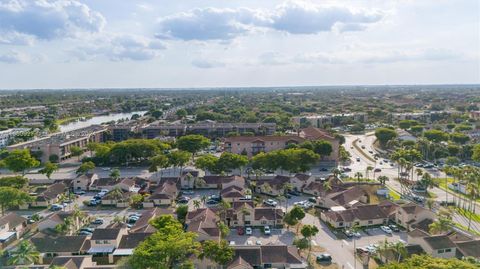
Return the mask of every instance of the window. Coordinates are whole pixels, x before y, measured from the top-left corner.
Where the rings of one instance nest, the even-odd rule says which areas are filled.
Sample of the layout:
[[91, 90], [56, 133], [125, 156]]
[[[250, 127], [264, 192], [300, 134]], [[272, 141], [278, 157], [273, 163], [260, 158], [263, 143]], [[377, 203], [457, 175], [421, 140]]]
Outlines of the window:
[[267, 221], [266, 220], [262, 220], [261, 223], [262, 224], [267, 224]]
[[95, 243], [98, 244], [102, 244], [102, 241], [100, 240], [96, 240]]
[[451, 249], [445, 249], [446, 254], [447, 252], [451, 252]]
[[369, 224], [373, 224], [373, 221], [369, 220], [368, 223]]
[[441, 250], [436, 251], [440, 254], [445, 252], [445, 250], [441, 249]]
[[345, 224], [343, 222], [339, 222], [339, 226], [343, 226]]

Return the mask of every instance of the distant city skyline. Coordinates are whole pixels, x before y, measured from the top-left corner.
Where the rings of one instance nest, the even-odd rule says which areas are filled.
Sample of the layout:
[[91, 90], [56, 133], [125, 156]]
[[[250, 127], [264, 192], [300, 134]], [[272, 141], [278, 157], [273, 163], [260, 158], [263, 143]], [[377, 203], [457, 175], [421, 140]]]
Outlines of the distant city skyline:
[[270, 1], [236, 1], [192, 0], [178, 1], [156, 0], [143, 1], [89, 0], [0, 0], [0, 89], [79, 88], [181, 88], [254, 87], [367, 85], [480, 84], [480, 2], [475, 0], [371, 1]]

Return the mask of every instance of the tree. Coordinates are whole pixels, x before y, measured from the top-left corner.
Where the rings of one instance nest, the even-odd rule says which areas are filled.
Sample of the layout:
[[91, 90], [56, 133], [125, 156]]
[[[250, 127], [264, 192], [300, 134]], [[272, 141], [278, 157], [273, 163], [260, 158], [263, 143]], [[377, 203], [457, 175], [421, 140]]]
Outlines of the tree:
[[188, 214], [188, 206], [186, 205], [181, 205], [176, 208], [176, 212], [178, 220], [183, 223], [184, 222], [185, 222], [186, 215]]
[[119, 169], [116, 169], [116, 168], [112, 170], [110, 174], [110, 177], [116, 181], [121, 177]]
[[[190, 155], [189, 153], [185, 151], [178, 150], [171, 152], [168, 156], [169, 162], [175, 169], [175, 167], [179, 167], [182, 168], [189, 161]], [[181, 175], [181, 170], [180, 173]]]
[[[319, 231], [317, 227], [314, 225], [310, 225], [306, 224], [308, 225], [304, 225], [301, 230], [301, 234], [306, 238], [307, 238], [309, 242], [311, 241], [311, 237], [315, 236]], [[309, 257], [310, 256], [311, 248], [311, 244], [309, 244], [309, 251], [307, 256]], [[308, 258], [307, 259], [308, 261]]]
[[11, 255], [9, 258], [8, 263], [12, 265], [29, 265], [33, 264], [39, 260], [39, 258], [40, 254], [30, 242], [26, 240], [23, 240], [14, 251], [11, 251]]
[[462, 133], [453, 133], [450, 135], [450, 139], [454, 142], [460, 144], [464, 144], [470, 140], [469, 136]]
[[189, 152], [192, 154], [192, 162], [194, 159], [194, 157], [197, 152], [208, 147], [210, 144], [210, 140], [207, 138], [201, 135], [187, 135], [181, 137], [177, 139], [176, 143], [179, 150], [181, 150]]
[[463, 261], [458, 259], [454, 259], [436, 258], [429, 255], [414, 255], [407, 259], [404, 259], [401, 263], [393, 262], [387, 263], [379, 267], [379, 269], [432, 269], [436, 268], [455, 269], [473, 269], [478, 268], [478, 266], [467, 261]]
[[28, 186], [29, 181], [27, 178], [20, 176], [10, 176], [8, 177], [4, 177], [0, 178], [0, 187], [10, 187], [18, 189], [23, 189]]
[[192, 268], [191, 255], [198, 255], [200, 251], [200, 243], [196, 241], [197, 235], [191, 232], [185, 232], [181, 223], [176, 220], [170, 215], [164, 215], [154, 219], [151, 223], [158, 230], [150, 236], [136, 247], [129, 261], [133, 269], [159, 269], [182, 268]]
[[90, 161], [89, 161], [79, 165], [81, 166], [77, 169], [76, 173], [80, 175], [86, 174], [88, 173], [96, 167], [94, 163]]
[[218, 171], [218, 162], [219, 158], [211, 154], [204, 154], [206, 155], [199, 156], [195, 161], [195, 167], [199, 169], [206, 170], [207, 170], [212, 173], [221, 173], [219, 172]]
[[228, 226], [223, 222], [221, 221], [217, 224], [220, 231], [221, 238], [224, 238], [230, 234], [230, 230]]
[[322, 158], [328, 156], [332, 153], [333, 149], [332, 144], [329, 142], [325, 140], [318, 140], [313, 142], [313, 152], [320, 155]]
[[180, 109], [176, 111], [176, 115], [181, 119], [185, 118], [188, 114], [188, 112], [184, 109]]
[[434, 130], [429, 130], [424, 132], [423, 134], [425, 138], [427, 138], [429, 141], [436, 142], [448, 141], [449, 137], [450, 136], [446, 133], [440, 130], [432, 129]]
[[223, 266], [224, 266], [232, 260], [234, 256], [234, 252], [233, 248], [229, 245], [227, 241], [223, 240], [216, 242], [212, 240], [207, 240], [202, 243], [202, 252], [199, 256], [200, 260], [201, 259], [207, 258]]
[[3, 161], [4, 165], [5, 163], [6, 168], [16, 173], [21, 172], [22, 172], [23, 177], [25, 175], [25, 171], [30, 168], [37, 167], [40, 163], [39, 161], [32, 157], [29, 150], [28, 149], [25, 149], [21, 150], [15, 150], [11, 151], [8, 155]]
[[287, 230], [288, 230], [290, 226], [294, 226], [298, 224], [298, 220], [292, 216], [293, 215], [289, 212], [287, 213], [286, 213], [284, 217], [284, 221], [287, 225]]
[[59, 168], [57, 164], [52, 163], [52, 162], [49, 161], [45, 163], [44, 168], [43, 167], [40, 171], [39, 169], [39, 173], [46, 175], [46, 176], [49, 180], [51, 179], [51, 175], [56, 171], [58, 171]]
[[445, 210], [441, 210], [438, 215], [438, 219], [436, 221], [429, 225], [429, 229], [430, 233], [435, 234], [439, 234], [444, 233], [450, 231], [451, 228], [453, 224], [450, 212]]
[[22, 205], [29, 202], [33, 201], [33, 198], [27, 193], [21, 190], [11, 187], [0, 187], [0, 206], [2, 213], [2, 217], [4, 214], [6, 209]]
[[378, 177], [378, 181], [383, 185], [385, 185], [387, 180], [388, 182], [389, 180], [390, 179], [386, 176], [382, 176], [384, 175]]
[[80, 161], [80, 157], [83, 153], [83, 149], [81, 149], [81, 148], [77, 146], [73, 146], [70, 148], [71, 156], [76, 157], [78, 157], [78, 161]]
[[217, 162], [217, 171], [226, 172], [228, 173], [235, 169], [240, 169], [248, 164], [248, 159], [246, 156], [232, 153], [228, 152], [224, 152], [220, 157]]
[[475, 146], [473, 150], [472, 159], [476, 161], [476, 162], [480, 162], [480, 144], [479, 144], [475, 145]]
[[[305, 211], [300, 207], [296, 205], [295, 205], [291, 211], [289, 213], [293, 219], [297, 220], [297, 223], [301, 221], [305, 216]], [[299, 227], [297, 225], [297, 229], [296, 233], [298, 233], [298, 229]]]
[[398, 135], [395, 130], [394, 130], [387, 128], [377, 128], [375, 132], [375, 135], [376, 137], [379, 141], [381, 146], [384, 147], [387, 145], [387, 142], [397, 137]]
[[364, 175], [360, 172], [356, 172], [354, 176], [358, 179], [356, 180], [360, 182], [363, 176]]
[[201, 202], [198, 200], [193, 200], [193, 205], [195, 209], [201, 208], [200, 207]]
[[310, 241], [306, 238], [295, 238], [293, 244], [295, 246], [300, 250], [304, 250], [310, 247]]
[[134, 208], [140, 208], [144, 200], [144, 196], [141, 194], [135, 194], [130, 197], [130, 206]]

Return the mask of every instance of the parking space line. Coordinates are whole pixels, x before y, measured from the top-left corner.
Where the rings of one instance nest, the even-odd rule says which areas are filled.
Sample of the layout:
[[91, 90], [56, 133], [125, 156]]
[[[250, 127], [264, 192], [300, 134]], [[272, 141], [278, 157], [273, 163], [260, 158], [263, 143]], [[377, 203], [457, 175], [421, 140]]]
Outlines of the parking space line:
[[345, 245], [349, 246], [349, 244], [346, 240], [342, 240], [342, 241]]

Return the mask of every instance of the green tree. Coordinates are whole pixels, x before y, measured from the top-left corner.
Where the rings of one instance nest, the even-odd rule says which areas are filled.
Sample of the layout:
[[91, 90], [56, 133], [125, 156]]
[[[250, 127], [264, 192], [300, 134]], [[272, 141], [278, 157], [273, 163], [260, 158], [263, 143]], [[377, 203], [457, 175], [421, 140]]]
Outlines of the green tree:
[[45, 163], [44, 168], [43, 167], [40, 171], [39, 169], [39, 173], [44, 174], [49, 180], [51, 179], [51, 175], [59, 169], [58, 165], [53, 163], [49, 161]]
[[472, 264], [467, 261], [463, 261], [458, 259], [453, 258], [455, 259], [436, 258], [429, 255], [413, 255], [412, 257], [405, 259], [400, 263], [396, 262], [392, 262], [383, 265], [378, 268], [381, 269], [437, 269], [441, 268], [450, 269], [473, 269], [478, 268], [478, 265]]
[[178, 138], [176, 142], [178, 149], [189, 152], [192, 154], [192, 162], [194, 159], [194, 157], [197, 152], [206, 148], [210, 145], [210, 140], [207, 138], [201, 135], [187, 135], [179, 138]]
[[299, 251], [302, 250], [308, 249], [310, 246], [310, 241], [306, 238], [295, 238], [293, 244], [293, 245], [297, 247]]
[[186, 216], [188, 213], [188, 206], [186, 205], [181, 205], [176, 208], [176, 212], [178, 220], [182, 222], [183, 224], [185, 221]]
[[[311, 238], [316, 235], [319, 231], [317, 227], [314, 225], [310, 225], [306, 224], [308, 225], [304, 225], [301, 230], [301, 234], [306, 238], [307, 238], [309, 242], [311, 242]], [[308, 257], [310, 256], [311, 248], [311, 244], [309, 244], [309, 248]], [[308, 258], [307, 259], [308, 261]]]
[[[178, 151], [174, 151], [169, 154], [168, 157], [170, 165], [174, 167], [174, 168], [178, 167], [182, 170], [182, 169], [188, 162], [190, 158], [190, 154], [189, 153], [185, 151], [177, 150]], [[180, 175], [182, 172], [182, 171], [180, 171]]]
[[218, 170], [218, 162], [219, 158], [211, 154], [204, 154], [206, 155], [199, 156], [195, 161], [195, 167], [199, 169], [211, 171], [209, 172], [213, 173], [220, 173]]
[[[293, 219], [297, 220], [297, 224], [298, 223], [305, 217], [305, 211], [300, 207], [296, 205], [295, 205], [289, 213]], [[297, 225], [297, 229], [296, 233], [298, 234], [298, 229], [299, 227]]]
[[449, 137], [450, 136], [446, 133], [440, 130], [432, 129], [434, 130], [430, 130], [426, 131], [423, 133], [424, 137], [433, 142], [437, 142], [448, 141]]
[[284, 221], [287, 225], [287, 229], [288, 231], [289, 227], [294, 226], [298, 224], [298, 220], [292, 216], [293, 215], [289, 212], [287, 213], [286, 213], [284, 217]]
[[114, 169], [111, 171], [109, 176], [116, 181], [120, 179], [121, 175], [119, 169], [115, 169], [117, 168]]
[[78, 169], [76, 171], [77, 174], [81, 175], [89, 173], [92, 170], [96, 167], [94, 163], [90, 161], [87, 162], [83, 163], [82, 163]]
[[81, 148], [77, 146], [73, 146], [70, 148], [71, 156], [76, 157], [78, 157], [78, 161], [80, 161], [80, 157], [83, 153], [83, 149], [81, 149]]
[[22, 176], [10, 176], [8, 177], [4, 177], [0, 178], [0, 187], [12, 187], [18, 189], [23, 189], [28, 186], [29, 180], [26, 178]]
[[3, 161], [4, 165], [5, 163], [6, 168], [16, 173], [21, 172], [22, 172], [22, 175], [25, 175], [26, 170], [31, 168], [36, 167], [41, 163], [33, 157], [31, 155], [29, 150], [28, 149], [24, 149], [22, 150], [15, 150], [11, 151], [8, 155]]
[[207, 240], [202, 243], [202, 252], [199, 256], [200, 260], [201, 259], [207, 258], [223, 266], [224, 266], [232, 260], [234, 256], [234, 252], [233, 248], [229, 246], [228, 242], [224, 240], [219, 241], [221, 242], [216, 242], [212, 240]]
[[397, 137], [398, 135], [395, 130], [394, 130], [387, 128], [377, 128], [375, 131], [375, 135], [379, 142], [382, 147], [385, 147], [389, 141]]
[[480, 144], [479, 144], [475, 145], [475, 146], [473, 150], [472, 159], [476, 161], [476, 162], [480, 162]]
[[21, 190], [11, 187], [0, 187], [0, 206], [2, 213], [2, 217], [4, 214], [6, 209], [22, 205], [29, 202], [33, 201], [33, 198], [27, 193]]
[[236, 169], [240, 169], [248, 164], [248, 159], [246, 156], [232, 153], [228, 152], [224, 152], [220, 157], [217, 162], [217, 171], [225, 172], [230, 173], [232, 170]]
[[129, 261], [133, 269], [159, 269], [182, 268], [192, 268], [191, 257], [200, 253], [200, 243], [196, 241], [197, 234], [184, 231], [181, 223], [176, 220], [170, 215], [163, 215], [151, 221], [153, 227], [157, 228], [157, 232], [154, 233], [136, 247]]
[[11, 251], [11, 255], [8, 260], [8, 263], [12, 265], [29, 265], [33, 264], [39, 260], [39, 258], [40, 254], [30, 242], [26, 240], [24, 240], [20, 242], [18, 246], [15, 250]]
[[469, 136], [462, 133], [453, 133], [450, 135], [450, 139], [454, 142], [459, 144], [463, 144], [467, 143], [470, 139]]
[[329, 156], [332, 152], [333, 150], [332, 144], [329, 142], [325, 140], [317, 140], [313, 142], [313, 152], [320, 155], [322, 158], [325, 157]]
[[185, 118], [188, 114], [188, 112], [184, 109], [180, 109], [176, 111], [176, 115], [181, 119]]

